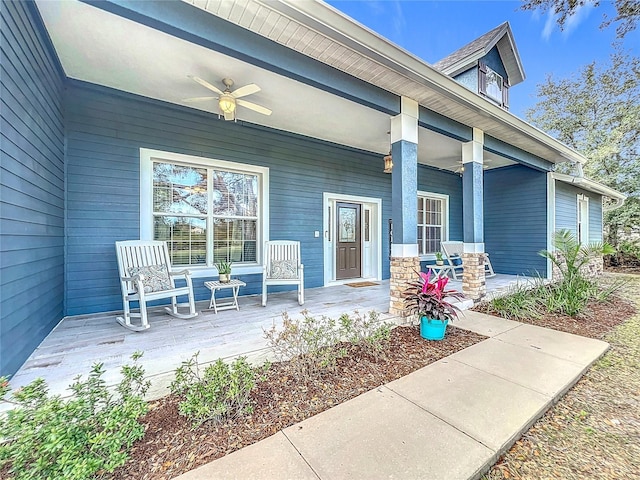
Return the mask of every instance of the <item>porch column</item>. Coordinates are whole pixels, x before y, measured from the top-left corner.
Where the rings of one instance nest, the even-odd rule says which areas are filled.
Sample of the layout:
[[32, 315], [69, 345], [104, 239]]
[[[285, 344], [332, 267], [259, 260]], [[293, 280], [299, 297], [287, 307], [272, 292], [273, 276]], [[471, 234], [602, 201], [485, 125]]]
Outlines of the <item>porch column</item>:
[[408, 282], [414, 278], [420, 267], [418, 254], [417, 235], [417, 155], [418, 133], [418, 103], [406, 97], [401, 97], [401, 113], [391, 119], [391, 148], [393, 161], [392, 180], [392, 207], [393, 241], [391, 248], [390, 271], [390, 313], [404, 318], [408, 316], [405, 311], [402, 293], [407, 287]]
[[463, 239], [464, 243], [462, 259], [464, 267], [463, 276], [463, 293], [475, 302], [479, 301], [486, 295], [485, 272], [484, 232], [483, 217], [483, 153], [484, 133], [480, 129], [473, 128], [473, 140], [462, 145], [463, 177]]

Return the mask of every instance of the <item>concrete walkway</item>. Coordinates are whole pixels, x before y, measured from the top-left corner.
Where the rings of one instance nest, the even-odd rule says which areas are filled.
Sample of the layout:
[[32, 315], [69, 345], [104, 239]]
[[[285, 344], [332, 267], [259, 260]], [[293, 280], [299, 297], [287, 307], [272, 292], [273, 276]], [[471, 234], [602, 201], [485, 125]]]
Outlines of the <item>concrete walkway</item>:
[[541, 415], [557, 401], [609, 347], [605, 342], [505, 320], [473, 312], [465, 312], [465, 316], [455, 325], [491, 337], [484, 341], [288, 428], [262, 441], [178, 477], [182, 480], [209, 479], [413, 479], [478, 479]]

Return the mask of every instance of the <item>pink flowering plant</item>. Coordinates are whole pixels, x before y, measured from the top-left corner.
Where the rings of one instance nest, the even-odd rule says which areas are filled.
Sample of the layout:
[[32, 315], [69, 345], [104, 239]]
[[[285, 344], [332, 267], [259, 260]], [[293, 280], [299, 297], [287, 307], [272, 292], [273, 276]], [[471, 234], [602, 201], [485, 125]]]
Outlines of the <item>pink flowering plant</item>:
[[418, 272], [418, 280], [409, 283], [409, 287], [403, 293], [405, 305], [410, 313], [416, 314], [420, 317], [425, 317], [429, 319], [444, 320], [454, 320], [460, 311], [456, 306], [449, 302], [453, 299], [461, 299], [465, 298], [463, 294], [453, 289], [447, 290], [446, 286], [449, 280], [449, 277], [438, 277], [429, 269], [428, 273], [422, 272]]

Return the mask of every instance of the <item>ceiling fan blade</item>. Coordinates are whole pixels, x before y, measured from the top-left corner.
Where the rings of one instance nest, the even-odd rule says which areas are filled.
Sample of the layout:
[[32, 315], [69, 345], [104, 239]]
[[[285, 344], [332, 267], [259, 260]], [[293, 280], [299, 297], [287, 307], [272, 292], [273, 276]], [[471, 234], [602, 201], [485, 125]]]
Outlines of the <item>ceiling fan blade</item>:
[[187, 76], [190, 78], [201, 85], [211, 90], [216, 93], [222, 95], [223, 93], [221, 90], [208, 82], [196, 76]]
[[232, 92], [231, 95], [235, 97], [235, 98], [239, 98], [253, 94], [259, 92], [261, 89], [258, 85], [254, 84], [250, 84], [239, 88]]
[[182, 99], [182, 101], [187, 102], [203, 102], [207, 101], [216, 100], [219, 98], [217, 97], [209, 96], [207, 97], [198, 97], [188, 98]]
[[262, 114], [267, 115], [271, 115], [272, 111], [271, 110], [267, 108], [245, 100], [238, 99], [237, 104]]

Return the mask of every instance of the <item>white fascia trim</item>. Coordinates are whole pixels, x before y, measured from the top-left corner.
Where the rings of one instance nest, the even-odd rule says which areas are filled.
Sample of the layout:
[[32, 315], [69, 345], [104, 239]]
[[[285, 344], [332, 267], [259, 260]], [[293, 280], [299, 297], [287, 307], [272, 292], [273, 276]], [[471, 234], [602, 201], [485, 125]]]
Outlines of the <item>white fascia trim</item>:
[[[330, 5], [320, 1], [276, 0], [266, 2], [258, 0], [268, 8], [301, 22], [306, 26], [345, 46], [349, 50], [356, 51], [408, 78], [438, 91], [456, 102], [472, 108], [498, 120], [502, 123], [527, 135], [534, 140], [556, 151], [561, 159], [545, 159], [554, 163], [568, 161], [584, 163], [588, 160], [576, 151], [539, 129], [533, 126], [506, 110], [485, 99], [425, 62], [421, 59], [372, 30], [352, 19]], [[327, 31], [331, 31], [331, 35], [327, 35]], [[362, 48], [356, 49], [354, 44]]]
[[[210, 167], [214, 166], [235, 171], [246, 171], [256, 173], [262, 176], [261, 187], [261, 194], [259, 200], [261, 206], [260, 211], [261, 219], [258, 223], [258, 237], [260, 245], [257, 245], [257, 264], [235, 265], [233, 269], [234, 274], [249, 274], [262, 273], [262, 254], [264, 242], [270, 239], [269, 234], [269, 168], [253, 165], [177, 153], [144, 148], [140, 148], [140, 224], [139, 239], [144, 240], [153, 240], [153, 217], [147, 213], [152, 211], [152, 195], [153, 177], [152, 160], [155, 159], [193, 165], [201, 165], [205, 167]], [[218, 276], [218, 272], [214, 267], [204, 266], [188, 266], [193, 277], [207, 277]]]
[[576, 185], [585, 190], [600, 194], [608, 197], [619, 202], [621, 206], [627, 197], [626, 195], [614, 189], [584, 177], [576, 177], [569, 175], [554, 172], [550, 175], [555, 179], [564, 183]]
[[417, 243], [415, 244], [392, 244], [391, 251], [391, 258], [407, 258], [418, 257], [418, 247]]

